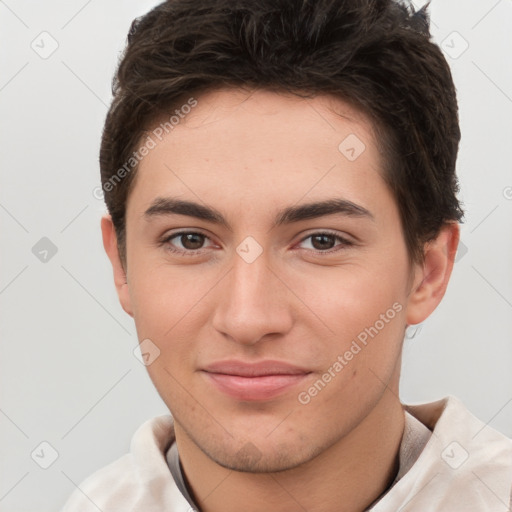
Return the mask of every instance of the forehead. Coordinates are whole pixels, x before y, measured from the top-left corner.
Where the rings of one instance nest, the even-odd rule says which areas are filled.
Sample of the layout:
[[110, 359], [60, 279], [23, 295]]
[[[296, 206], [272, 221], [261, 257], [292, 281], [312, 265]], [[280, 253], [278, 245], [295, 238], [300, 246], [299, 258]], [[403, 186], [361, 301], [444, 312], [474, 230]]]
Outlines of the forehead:
[[[332, 132], [334, 144], [338, 138], [335, 134], [341, 134], [346, 129], [358, 131], [361, 137], [371, 146], [374, 142], [373, 126], [366, 115], [348, 103], [331, 95], [318, 95], [314, 97], [302, 97], [296, 94], [258, 89], [221, 88], [207, 91], [196, 97], [183, 95], [175, 104], [172, 111], [163, 114], [155, 119], [147, 134], [160, 130], [164, 139], [167, 134], [180, 132], [180, 136], [185, 136], [184, 129], [195, 130], [200, 129], [204, 133], [212, 134], [242, 135], [238, 128], [250, 128], [254, 142], [264, 142], [264, 133], [268, 135], [267, 141], [276, 146], [279, 141], [275, 139], [275, 135], [291, 134], [291, 127], [295, 136], [304, 135], [313, 143], [317, 142], [314, 132], [319, 132], [325, 137], [327, 132]], [[326, 147], [331, 143], [325, 139]], [[188, 106], [193, 103], [193, 107]]]
[[194, 98], [183, 98], [183, 105], [195, 105], [191, 108], [176, 106], [173, 111], [158, 118], [142, 139], [142, 143], [150, 137], [153, 147], [140, 163], [129, 203], [147, 204], [159, 194], [185, 195], [196, 200], [206, 196], [217, 203], [227, 200], [242, 206], [261, 200], [260, 193], [265, 193], [267, 200], [276, 203], [286, 197], [287, 201], [297, 202], [307, 195], [311, 201], [330, 193], [345, 196], [363, 206], [375, 194], [383, 191], [382, 160], [371, 123], [361, 112], [333, 96], [319, 96], [307, 99], [293, 95], [260, 90], [222, 89], [207, 92]]

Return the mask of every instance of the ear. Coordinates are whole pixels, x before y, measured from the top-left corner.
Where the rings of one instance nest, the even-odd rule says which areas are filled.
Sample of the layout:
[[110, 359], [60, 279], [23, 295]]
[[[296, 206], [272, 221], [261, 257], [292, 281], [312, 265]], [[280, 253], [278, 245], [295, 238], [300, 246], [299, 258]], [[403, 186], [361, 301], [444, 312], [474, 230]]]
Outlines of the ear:
[[452, 271], [460, 236], [459, 223], [451, 222], [444, 225], [437, 237], [432, 241], [427, 243], [424, 248], [425, 258], [423, 266], [417, 265], [409, 298], [406, 313], [406, 320], [408, 325], [418, 324], [424, 321], [436, 308], [445, 294]]
[[131, 305], [131, 301], [126, 273], [122, 265], [117, 242], [117, 238], [111, 216], [107, 214], [102, 217], [101, 224], [103, 243], [104, 248], [113, 267], [114, 281], [119, 299], [122, 307], [126, 313], [133, 317], [133, 313]]

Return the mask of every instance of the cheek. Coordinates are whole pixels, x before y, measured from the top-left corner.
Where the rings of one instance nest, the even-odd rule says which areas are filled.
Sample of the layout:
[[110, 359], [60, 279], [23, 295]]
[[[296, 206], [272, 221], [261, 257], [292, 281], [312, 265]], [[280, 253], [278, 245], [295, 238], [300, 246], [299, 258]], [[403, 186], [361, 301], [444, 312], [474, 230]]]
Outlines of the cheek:
[[[322, 368], [318, 375], [318, 380], [305, 389], [299, 399], [300, 404], [308, 404], [309, 412], [321, 415], [324, 408], [332, 406], [332, 411], [338, 410], [339, 403], [350, 410], [361, 410], [371, 405], [382, 392], [387, 383], [392, 383], [400, 357], [405, 323], [405, 306], [401, 283], [396, 280], [397, 275], [378, 278], [366, 267], [356, 272], [355, 267], [350, 271], [340, 272], [321, 287], [309, 287], [309, 300], [314, 301], [314, 307], [328, 328], [326, 336], [317, 335], [316, 340]], [[345, 412], [339, 411], [340, 417], [344, 417]]]
[[[344, 338], [348, 335], [355, 335], [354, 329], [363, 329], [373, 324], [397, 302], [405, 309], [405, 270], [399, 272], [395, 269], [376, 267], [372, 269], [367, 264], [333, 268], [322, 274], [308, 276], [301, 279], [295, 278], [297, 293], [311, 308], [323, 322], [325, 328]], [[391, 313], [394, 319], [396, 314]], [[394, 312], [398, 309], [395, 305]]]
[[171, 289], [167, 288], [160, 280], [150, 278], [147, 274], [144, 278], [140, 278], [133, 280], [130, 284], [130, 292], [133, 309], [134, 318], [139, 337], [155, 339], [161, 338], [166, 329], [170, 329], [174, 323], [174, 319], [177, 314], [176, 308], [173, 306], [172, 293]]
[[[367, 262], [363, 265], [352, 264], [344, 267], [324, 269], [323, 275], [311, 276], [296, 282], [305, 304], [310, 305], [317, 317], [311, 316], [310, 330], [315, 331], [316, 347], [318, 358], [325, 370], [337, 362], [342, 365], [344, 378], [336, 379], [340, 386], [347, 384], [347, 380], [351, 381], [350, 388], [354, 391], [361, 380], [370, 381], [376, 380], [372, 372], [386, 379], [393, 370], [400, 353], [405, 325], [406, 296], [405, 291], [406, 274], [398, 259], [391, 267], [376, 262], [373, 266]], [[313, 329], [313, 321], [317, 328]], [[338, 363], [337, 370], [341, 369]]]
[[215, 282], [214, 276], [209, 275], [196, 267], [173, 267], [159, 261], [153, 261], [149, 258], [137, 260], [132, 261], [129, 283], [131, 302], [136, 326], [141, 335], [148, 337], [164, 338], [175, 325], [182, 326], [182, 320], [194, 315], [196, 311], [196, 306], [200, 305], [208, 289], [212, 287]]
[[208, 325], [211, 306], [209, 292], [216, 280], [205, 275], [193, 277], [193, 270], [177, 270], [165, 265], [160, 265], [154, 268], [141, 269], [132, 282], [130, 292], [132, 296], [134, 318], [139, 341], [149, 339], [159, 348], [159, 356], [152, 364], [147, 366], [147, 370], [156, 388], [167, 403], [190, 399], [185, 391], [182, 397], [181, 383], [188, 382], [196, 367], [196, 362], [201, 352], [201, 339], [208, 339], [203, 331]]

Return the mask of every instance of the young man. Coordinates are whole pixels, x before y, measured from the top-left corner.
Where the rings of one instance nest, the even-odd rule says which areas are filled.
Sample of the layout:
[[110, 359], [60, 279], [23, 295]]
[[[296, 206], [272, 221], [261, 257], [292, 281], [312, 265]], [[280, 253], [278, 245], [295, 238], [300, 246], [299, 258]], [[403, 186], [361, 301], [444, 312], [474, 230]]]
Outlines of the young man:
[[71, 497], [63, 511], [275, 512], [508, 511], [512, 479], [512, 441], [479, 421], [454, 397], [418, 406], [402, 405], [399, 398], [400, 361], [406, 326], [423, 322], [439, 304], [448, 285], [459, 238], [460, 209], [455, 168], [459, 137], [456, 96], [449, 68], [438, 47], [430, 41], [426, 10], [414, 12], [392, 0], [205, 0], [168, 0], [134, 23], [114, 86], [114, 99], [106, 121], [100, 156], [102, 182], [109, 214], [102, 219], [103, 240], [123, 309], [134, 318], [143, 356], [152, 380], [172, 415], [149, 420], [134, 435], [130, 453], [89, 478]]

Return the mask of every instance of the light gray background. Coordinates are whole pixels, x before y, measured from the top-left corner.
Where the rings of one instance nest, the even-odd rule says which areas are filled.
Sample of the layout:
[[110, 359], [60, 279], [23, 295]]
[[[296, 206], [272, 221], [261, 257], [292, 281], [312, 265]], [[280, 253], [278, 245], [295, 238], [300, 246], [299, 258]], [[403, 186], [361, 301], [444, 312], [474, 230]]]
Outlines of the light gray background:
[[[55, 0], [47, 1], [0, 0], [0, 74], [1, 164], [0, 215], [1, 228], [0, 299], [1, 314], [0, 511], [56, 511], [83, 478], [127, 452], [132, 434], [144, 420], [167, 411], [133, 352], [137, 342], [132, 320], [119, 307], [108, 261], [102, 249], [99, 222], [105, 206], [92, 195], [100, 180], [97, 159], [101, 129], [110, 99], [110, 80], [132, 19], [157, 4], [148, 0]], [[462, 244], [449, 289], [440, 307], [405, 346], [401, 397], [404, 402], [430, 401], [451, 394], [458, 396], [477, 417], [512, 437], [512, 62], [512, 2], [508, 0], [434, 0], [431, 8], [434, 39], [446, 49], [458, 91], [462, 137], [458, 168], [467, 215], [462, 230]], [[58, 252], [43, 263], [31, 250], [42, 237], [50, 238]], [[40, 442], [47, 441], [60, 455], [46, 471], [37, 464], [51, 462], [52, 450]], [[42, 52], [51, 50], [52, 38], [59, 44], [57, 50], [44, 60], [30, 45]]]

